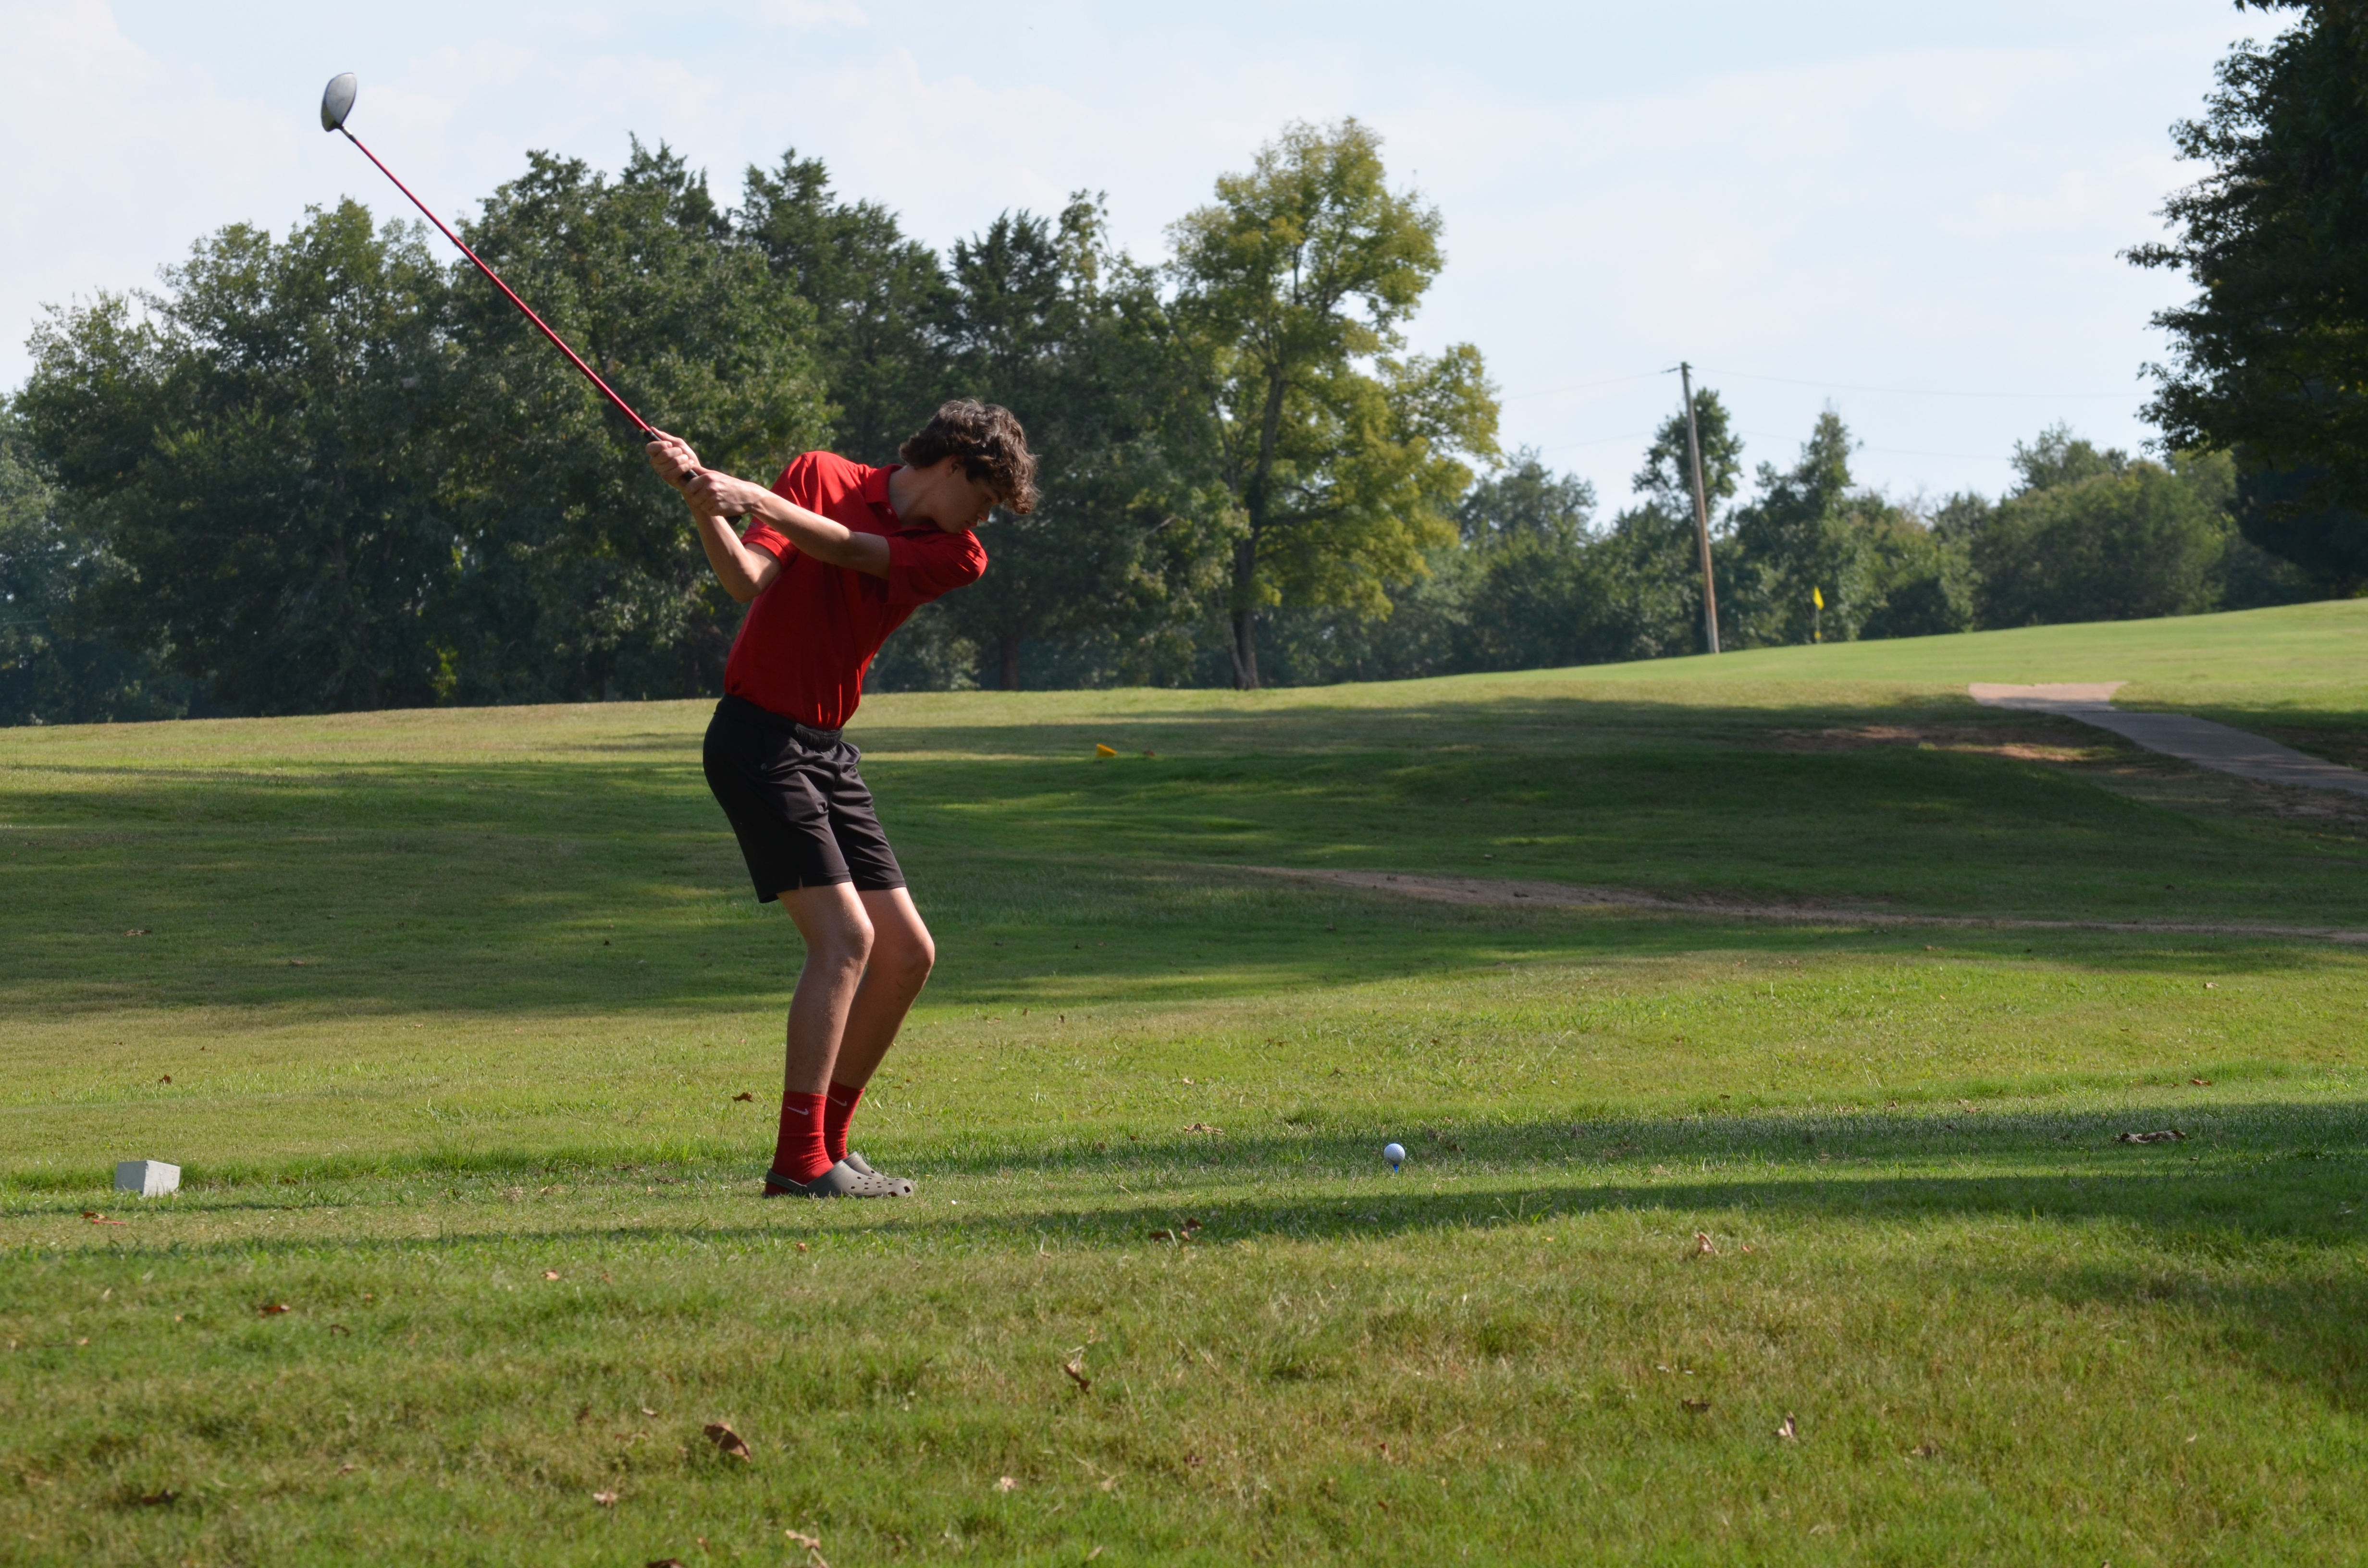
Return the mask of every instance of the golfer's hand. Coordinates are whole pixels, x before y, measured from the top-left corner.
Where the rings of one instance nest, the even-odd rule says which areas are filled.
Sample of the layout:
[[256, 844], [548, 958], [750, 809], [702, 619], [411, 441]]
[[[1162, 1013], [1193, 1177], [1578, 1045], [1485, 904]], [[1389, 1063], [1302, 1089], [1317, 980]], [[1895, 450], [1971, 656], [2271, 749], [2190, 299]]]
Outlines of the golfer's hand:
[[737, 518], [757, 510], [769, 491], [717, 471], [699, 469], [679, 487], [695, 514]]
[[655, 437], [645, 448], [652, 468], [668, 483], [681, 491], [691, 477], [701, 471], [695, 452], [685, 441], [661, 431], [654, 431]]

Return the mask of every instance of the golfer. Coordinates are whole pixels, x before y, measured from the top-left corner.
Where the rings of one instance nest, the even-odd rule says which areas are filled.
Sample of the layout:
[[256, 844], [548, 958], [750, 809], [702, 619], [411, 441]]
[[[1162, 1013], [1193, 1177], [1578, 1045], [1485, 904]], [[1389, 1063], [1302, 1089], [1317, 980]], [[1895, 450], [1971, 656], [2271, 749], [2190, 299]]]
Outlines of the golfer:
[[1019, 421], [1003, 407], [965, 400], [947, 403], [900, 450], [902, 464], [872, 468], [819, 450], [795, 459], [769, 489], [703, 468], [688, 444], [659, 431], [646, 448], [654, 468], [686, 497], [714, 574], [733, 598], [750, 606], [727, 660], [723, 696], [704, 739], [704, 773], [735, 833], [759, 902], [780, 900], [805, 942], [805, 961], [788, 1014], [781, 1122], [765, 1195], [899, 1197], [912, 1194], [910, 1181], [880, 1174], [847, 1147], [849, 1120], [931, 970], [935, 950], [841, 730], [859, 706], [864, 672], [884, 641], [919, 606], [981, 577], [987, 559], [973, 531], [996, 506], [1024, 516], [1035, 505], [1034, 461]]

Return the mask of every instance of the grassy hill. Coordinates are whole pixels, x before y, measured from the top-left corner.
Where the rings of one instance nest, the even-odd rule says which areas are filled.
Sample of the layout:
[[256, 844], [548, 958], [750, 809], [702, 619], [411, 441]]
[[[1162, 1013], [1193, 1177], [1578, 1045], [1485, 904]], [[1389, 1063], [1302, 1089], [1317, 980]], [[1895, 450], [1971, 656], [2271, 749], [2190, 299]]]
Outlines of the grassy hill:
[[[23, 1562], [803, 1560], [783, 1531], [817, 1534], [831, 1562], [971, 1556], [1058, 1562], [1567, 1558], [1571, 1540], [1650, 1559], [2342, 1559], [2362, 1528], [2361, 1139], [2368, 810], [2186, 769], [2064, 722], [1974, 707], [1965, 681], [2127, 679], [2123, 702], [2212, 713], [2343, 761], [2368, 763], [2368, 604], [1316, 690], [929, 695], [872, 699], [853, 733], [943, 956], [859, 1125], [858, 1146], [921, 1183], [905, 1205], [760, 1205], [794, 935], [749, 889], [697, 767], [707, 704], [608, 705], [0, 732], [0, 1525]], [[135, 1155], [185, 1164], [180, 1198], [119, 1204], [107, 1169]], [[700, 1435], [722, 1419], [751, 1443], [744, 1464]], [[1414, 1158], [1394, 1177], [1374, 1152], [1395, 1136]]]

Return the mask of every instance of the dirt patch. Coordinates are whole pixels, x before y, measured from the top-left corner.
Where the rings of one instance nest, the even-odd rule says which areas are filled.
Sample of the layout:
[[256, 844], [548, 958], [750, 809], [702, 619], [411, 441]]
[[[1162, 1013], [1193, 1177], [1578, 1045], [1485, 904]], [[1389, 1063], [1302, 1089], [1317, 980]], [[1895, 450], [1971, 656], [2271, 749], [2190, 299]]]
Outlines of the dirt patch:
[[1764, 749], [1797, 753], [1828, 753], [1876, 748], [1927, 748], [2000, 756], [2014, 760], [2057, 765], [2091, 764], [2118, 757], [2122, 748], [2074, 725], [2034, 724], [1932, 723], [1917, 725], [1874, 724], [1805, 730], [1779, 729], [1769, 732]]
[[1905, 914], [1843, 907], [1682, 898], [1629, 890], [1524, 881], [1349, 870], [1254, 867], [1211, 869], [1386, 894], [1440, 903], [1511, 907], [1597, 907], [1712, 917], [1825, 925], [2081, 931], [2296, 938], [2368, 945], [2368, 931], [2254, 924], [2087, 921]]

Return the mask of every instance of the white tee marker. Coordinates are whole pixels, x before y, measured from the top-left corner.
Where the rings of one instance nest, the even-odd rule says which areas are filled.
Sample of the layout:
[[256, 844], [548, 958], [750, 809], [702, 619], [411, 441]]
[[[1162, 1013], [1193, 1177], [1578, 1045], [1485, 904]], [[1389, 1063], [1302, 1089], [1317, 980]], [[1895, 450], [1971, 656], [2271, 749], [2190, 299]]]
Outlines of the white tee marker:
[[136, 1193], [144, 1198], [168, 1195], [177, 1191], [182, 1170], [177, 1165], [157, 1161], [135, 1160], [120, 1162], [116, 1166], [114, 1190]]

